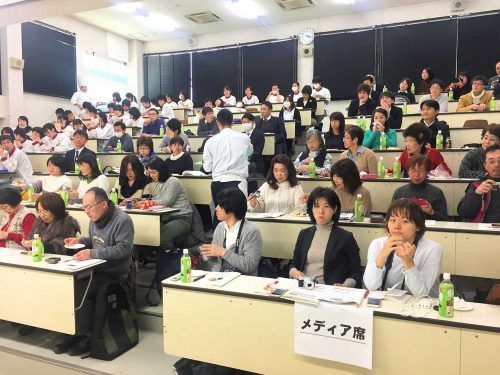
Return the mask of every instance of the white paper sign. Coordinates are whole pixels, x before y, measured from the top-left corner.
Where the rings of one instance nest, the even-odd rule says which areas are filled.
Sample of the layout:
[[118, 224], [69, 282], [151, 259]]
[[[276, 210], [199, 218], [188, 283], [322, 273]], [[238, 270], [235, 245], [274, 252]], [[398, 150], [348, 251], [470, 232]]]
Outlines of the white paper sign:
[[295, 303], [295, 353], [323, 359], [345, 363], [366, 368], [372, 370], [373, 317], [372, 310], [326, 303], [321, 303], [317, 306], [313, 306]]

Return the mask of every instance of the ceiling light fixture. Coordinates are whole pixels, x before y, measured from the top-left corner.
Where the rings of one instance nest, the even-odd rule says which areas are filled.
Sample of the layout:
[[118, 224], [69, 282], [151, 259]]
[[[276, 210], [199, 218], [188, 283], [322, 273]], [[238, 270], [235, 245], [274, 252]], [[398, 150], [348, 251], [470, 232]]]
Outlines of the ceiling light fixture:
[[179, 27], [178, 24], [169, 18], [159, 13], [153, 12], [147, 13], [149, 14], [145, 14], [135, 15], [136, 19], [144, 25], [150, 28], [159, 29], [162, 31], [172, 31]]
[[350, 5], [355, 4], [356, 0], [333, 0], [333, 2], [338, 4], [345, 5]]
[[234, 14], [240, 17], [250, 19], [255, 19], [266, 14], [265, 10], [258, 4], [252, 0], [225, 0], [224, 5]]
[[121, 2], [116, 5], [113, 7], [117, 10], [126, 13], [135, 13], [143, 8], [143, 5], [140, 3], [133, 3]]

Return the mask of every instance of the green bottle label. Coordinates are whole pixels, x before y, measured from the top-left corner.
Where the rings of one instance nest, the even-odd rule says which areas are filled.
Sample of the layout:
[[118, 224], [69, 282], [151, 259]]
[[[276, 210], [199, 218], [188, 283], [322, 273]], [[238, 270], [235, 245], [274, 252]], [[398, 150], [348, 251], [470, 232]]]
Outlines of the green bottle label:
[[442, 149], [443, 147], [443, 138], [442, 134], [438, 134], [436, 137], [436, 149]]
[[354, 221], [357, 222], [363, 222], [364, 220], [364, 208], [362, 199], [358, 199], [355, 201], [354, 214]]
[[401, 164], [397, 161], [395, 161], [393, 167], [393, 178], [401, 178]]
[[385, 133], [382, 133], [380, 137], [380, 150], [386, 150], [387, 148], [387, 135], [386, 137]]
[[191, 270], [191, 259], [189, 255], [183, 255], [181, 259], [181, 282], [186, 283], [188, 283], [192, 281]]
[[443, 281], [439, 286], [439, 305], [438, 312], [441, 317], [446, 317], [450, 318], [453, 317], [454, 301], [454, 287], [452, 283], [448, 281], [448, 282]]
[[378, 163], [378, 178], [383, 179], [385, 178], [385, 163], [380, 161]]
[[308, 173], [309, 177], [314, 178], [316, 178], [316, 166], [314, 162], [315, 161], [311, 161], [308, 165]]

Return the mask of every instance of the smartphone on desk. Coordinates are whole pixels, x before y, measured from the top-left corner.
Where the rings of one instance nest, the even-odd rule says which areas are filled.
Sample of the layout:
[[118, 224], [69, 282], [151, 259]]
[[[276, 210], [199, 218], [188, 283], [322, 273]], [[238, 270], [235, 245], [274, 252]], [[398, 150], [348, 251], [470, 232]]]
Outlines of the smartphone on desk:
[[381, 305], [381, 299], [377, 298], [371, 298], [369, 297], [367, 301], [367, 307], [379, 308]]

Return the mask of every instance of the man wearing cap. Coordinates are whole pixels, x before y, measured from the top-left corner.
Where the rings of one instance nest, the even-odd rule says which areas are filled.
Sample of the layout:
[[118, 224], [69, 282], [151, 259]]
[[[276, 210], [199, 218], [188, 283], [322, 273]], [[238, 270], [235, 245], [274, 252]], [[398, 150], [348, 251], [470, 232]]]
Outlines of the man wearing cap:
[[96, 105], [96, 101], [91, 97], [87, 90], [88, 90], [87, 85], [87, 80], [83, 77], [79, 77], [78, 82], [78, 84], [79, 90], [74, 93], [71, 98], [70, 103], [75, 106], [79, 108], [80, 111], [83, 110], [83, 103], [85, 102], [89, 102], [94, 106]]

